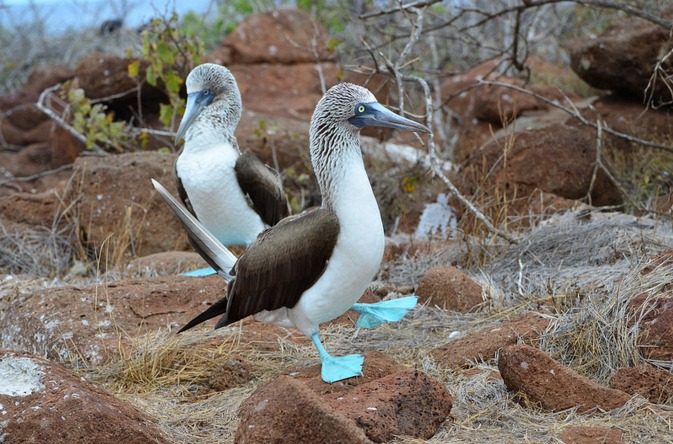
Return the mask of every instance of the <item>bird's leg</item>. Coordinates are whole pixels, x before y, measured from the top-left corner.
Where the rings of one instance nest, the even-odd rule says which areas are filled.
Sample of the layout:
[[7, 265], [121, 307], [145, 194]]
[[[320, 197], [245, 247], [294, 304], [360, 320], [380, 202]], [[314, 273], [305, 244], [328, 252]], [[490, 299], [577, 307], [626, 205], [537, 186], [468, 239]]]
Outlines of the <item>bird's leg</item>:
[[331, 383], [362, 375], [362, 367], [365, 357], [359, 354], [355, 354], [339, 357], [334, 357], [329, 354], [321, 343], [318, 333], [316, 332], [311, 335], [312, 340], [319, 353], [322, 364], [321, 367], [321, 376], [324, 382]]
[[361, 314], [355, 326], [359, 328], [373, 328], [384, 323], [391, 322], [396, 322], [402, 319], [410, 310], [416, 306], [418, 298], [416, 295], [369, 304], [361, 303], [357, 303], [353, 305], [351, 309]]

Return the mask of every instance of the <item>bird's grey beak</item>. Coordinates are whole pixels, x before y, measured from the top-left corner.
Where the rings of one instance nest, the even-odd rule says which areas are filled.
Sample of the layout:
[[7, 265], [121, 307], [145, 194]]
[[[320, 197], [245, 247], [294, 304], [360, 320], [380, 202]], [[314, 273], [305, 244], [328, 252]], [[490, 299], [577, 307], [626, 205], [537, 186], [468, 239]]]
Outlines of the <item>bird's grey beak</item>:
[[181, 122], [176, 134], [175, 143], [177, 144], [185, 135], [188, 129], [201, 112], [213, 101], [213, 94], [206, 90], [201, 91], [195, 92], [188, 94], [186, 108]]
[[379, 102], [364, 103], [365, 111], [349, 119], [350, 123], [359, 128], [370, 127], [386, 127], [411, 131], [416, 132], [422, 132], [429, 133], [430, 131], [427, 127], [419, 123], [403, 117], [396, 114], [384, 107]]

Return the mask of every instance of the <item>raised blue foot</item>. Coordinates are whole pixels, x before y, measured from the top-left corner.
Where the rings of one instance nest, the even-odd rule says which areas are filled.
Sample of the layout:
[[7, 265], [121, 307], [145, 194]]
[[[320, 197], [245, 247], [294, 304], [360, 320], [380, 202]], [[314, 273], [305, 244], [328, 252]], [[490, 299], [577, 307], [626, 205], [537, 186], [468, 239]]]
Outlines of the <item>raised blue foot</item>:
[[361, 314], [360, 315], [355, 327], [364, 328], [373, 328], [387, 322], [396, 322], [402, 319], [410, 310], [416, 306], [418, 298], [416, 295], [369, 304], [361, 303], [354, 304], [351, 309]]
[[340, 357], [334, 357], [329, 354], [321, 344], [318, 334], [314, 333], [311, 337], [319, 353], [322, 362], [321, 369], [321, 376], [324, 382], [331, 383], [362, 375], [362, 368], [364, 360], [364, 356], [358, 354], [354, 354]]
[[211, 275], [216, 274], [216, 271], [211, 267], [207, 267], [205, 268], [199, 269], [180, 274], [180, 276], [197, 277], [207, 276]]

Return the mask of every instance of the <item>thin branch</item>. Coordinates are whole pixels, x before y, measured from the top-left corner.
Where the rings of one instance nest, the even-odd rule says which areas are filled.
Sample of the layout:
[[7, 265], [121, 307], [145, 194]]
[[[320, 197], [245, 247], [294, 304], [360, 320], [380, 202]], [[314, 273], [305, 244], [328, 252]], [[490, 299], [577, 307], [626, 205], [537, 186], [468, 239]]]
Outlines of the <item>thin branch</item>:
[[592, 205], [592, 199], [591, 195], [593, 191], [598, 171], [601, 165], [601, 158], [602, 136], [602, 130], [603, 126], [601, 120], [597, 120], [596, 145], [595, 162], [589, 186], [587, 191], [586, 198], [589, 205]]
[[[479, 80], [476, 85], [484, 85], [497, 86], [511, 89], [531, 96], [565, 112], [578, 120], [585, 125], [597, 129], [597, 124], [590, 121], [580, 114], [579, 112], [569, 100], [568, 101], [574, 109], [564, 106], [557, 102], [521, 87], [503, 82]], [[630, 142], [665, 151], [673, 152], [673, 147], [668, 145], [658, 143], [645, 140], [613, 129], [608, 126], [604, 126], [603, 131], [616, 137], [626, 140]]]
[[[377, 71], [385, 73], [398, 79], [399, 85], [402, 85], [402, 81], [412, 81], [418, 83], [422, 88], [424, 95], [426, 108], [426, 112], [425, 116], [426, 124], [431, 130], [428, 136], [427, 146], [429, 152], [432, 171], [441, 179], [448, 188], [452, 195], [458, 199], [475, 217], [483, 223], [487, 230], [511, 243], [519, 242], [509, 234], [495, 227], [489, 220], [469, 199], [462, 195], [458, 189], [444, 173], [440, 164], [435, 145], [433, 127], [434, 113], [433, 96], [429, 84], [424, 78], [413, 75], [404, 75], [379, 52], [381, 59], [386, 60], [385, 66], [381, 66], [377, 61], [372, 49], [363, 41], [367, 50], [369, 51], [377, 67]], [[417, 19], [414, 30], [420, 35], [422, 32], [422, 21], [419, 19], [423, 16], [417, 13], [418, 21]], [[419, 135], [415, 134], [419, 141], [423, 142]]]
[[26, 176], [12, 177], [11, 179], [1, 180], [0, 185], [1, 186], [15, 182], [28, 182], [39, 178], [57, 174], [63, 171], [67, 170], [72, 169], [73, 165], [72, 163], [60, 166], [54, 169], [45, 171], [31, 175]]
[[[631, 16], [638, 17], [667, 29], [673, 29], [673, 22], [665, 19], [657, 15], [649, 13], [640, 9], [627, 4], [619, 4], [615, 2], [606, 0], [527, 0], [515, 6], [509, 7], [493, 13], [487, 13], [478, 9], [462, 8], [457, 16], [470, 12], [482, 15], [485, 18], [469, 27], [477, 27], [488, 21], [507, 14], [523, 11], [532, 8], [538, 8], [546, 5], [572, 2], [582, 6], [616, 10], [624, 12]], [[361, 15], [360, 18], [365, 19], [379, 16], [392, 14], [412, 8], [423, 8], [440, 2], [443, 0], [423, 0]], [[430, 32], [450, 25], [455, 22], [456, 16], [449, 21], [426, 29], [425, 32]]]

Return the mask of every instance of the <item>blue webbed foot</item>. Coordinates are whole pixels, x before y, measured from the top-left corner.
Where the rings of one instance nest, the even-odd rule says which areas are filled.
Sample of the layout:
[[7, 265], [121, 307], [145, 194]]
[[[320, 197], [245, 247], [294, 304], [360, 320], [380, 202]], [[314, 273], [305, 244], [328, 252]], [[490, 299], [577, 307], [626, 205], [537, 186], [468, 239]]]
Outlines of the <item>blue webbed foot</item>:
[[416, 295], [369, 304], [359, 303], [354, 304], [351, 309], [359, 313], [360, 316], [356, 324], [357, 328], [373, 328], [387, 322], [396, 322], [402, 319], [410, 310], [416, 306], [418, 298]]
[[327, 352], [321, 343], [317, 332], [310, 336], [319, 353], [321, 361], [321, 376], [324, 382], [331, 383], [362, 375], [362, 368], [364, 361], [364, 356], [358, 354], [354, 354], [341, 357], [333, 357]]
[[211, 267], [205, 267], [207, 268], [203, 268], [195, 270], [180, 274], [180, 276], [195, 277], [209, 276], [210, 275], [216, 274], [216, 271]]
[[335, 357], [329, 356], [322, 359], [321, 376], [324, 382], [331, 383], [362, 375], [362, 368], [364, 361], [364, 356], [357, 354], [353, 354], [340, 357]]

